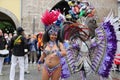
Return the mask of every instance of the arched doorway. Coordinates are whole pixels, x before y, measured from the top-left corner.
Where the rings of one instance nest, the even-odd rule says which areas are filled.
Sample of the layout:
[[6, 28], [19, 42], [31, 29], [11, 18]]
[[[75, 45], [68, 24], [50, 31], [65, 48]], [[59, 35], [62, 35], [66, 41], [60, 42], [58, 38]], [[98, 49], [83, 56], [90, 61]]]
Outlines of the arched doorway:
[[0, 29], [2, 29], [4, 33], [13, 33], [20, 24], [19, 24], [18, 20], [14, 14], [8, 10], [3, 8], [0, 8]]

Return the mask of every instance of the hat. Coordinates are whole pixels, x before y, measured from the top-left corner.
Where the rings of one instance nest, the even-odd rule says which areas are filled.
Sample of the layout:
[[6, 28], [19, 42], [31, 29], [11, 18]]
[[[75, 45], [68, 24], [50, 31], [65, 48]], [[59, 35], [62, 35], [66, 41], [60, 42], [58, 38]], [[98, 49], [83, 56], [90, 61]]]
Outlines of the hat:
[[18, 27], [17, 30], [18, 33], [20, 33], [25, 30], [21, 27]]

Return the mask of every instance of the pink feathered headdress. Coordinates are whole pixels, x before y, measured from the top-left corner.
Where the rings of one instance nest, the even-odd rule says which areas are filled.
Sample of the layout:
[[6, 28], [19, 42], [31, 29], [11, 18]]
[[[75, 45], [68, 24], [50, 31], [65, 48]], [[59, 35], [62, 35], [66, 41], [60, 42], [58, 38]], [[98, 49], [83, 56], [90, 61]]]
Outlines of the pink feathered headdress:
[[50, 11], [46, 10], [47, 11], [43, 14], [41, 19], [43, 23], [45, 26], [49, 26], [53, 24], [57, 19], [58, 21], [58, 17], [60, 13], [58, 10], [54, 10]]

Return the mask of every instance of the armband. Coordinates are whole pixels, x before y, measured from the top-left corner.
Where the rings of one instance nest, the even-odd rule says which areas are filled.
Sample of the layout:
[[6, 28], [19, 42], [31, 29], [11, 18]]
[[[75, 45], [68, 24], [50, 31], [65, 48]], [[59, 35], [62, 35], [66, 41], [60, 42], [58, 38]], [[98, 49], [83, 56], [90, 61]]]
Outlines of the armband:
[[39, 60], [38, 63], [38, 64], [42, 64], [43, 62]]
[[43, 53], [47, 54], [45, 55], [50, 54], [50, 51], [44, 50], [43, 49]]

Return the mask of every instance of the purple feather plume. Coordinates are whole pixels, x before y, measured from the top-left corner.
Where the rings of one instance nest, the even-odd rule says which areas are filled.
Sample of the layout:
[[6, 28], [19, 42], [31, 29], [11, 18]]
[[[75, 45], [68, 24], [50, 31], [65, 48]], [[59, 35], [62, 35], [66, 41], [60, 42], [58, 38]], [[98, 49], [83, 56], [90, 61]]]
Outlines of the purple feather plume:
[[103, 23], [102, 27], [104, 28], [107, 38], [107, 42], [106, 46], [107, 46], [106, 52], [103, 59], [99, 69], [98, 72], [98, 74], [102, 76], [103, 77], [108, 77], [109, 75], [110, 70], [112, 66], [113, 61], [115, 54], [117, 46], [117, 42], [115, 32], [113, 27], [110, 22], [105, 22], [107, 23]]

